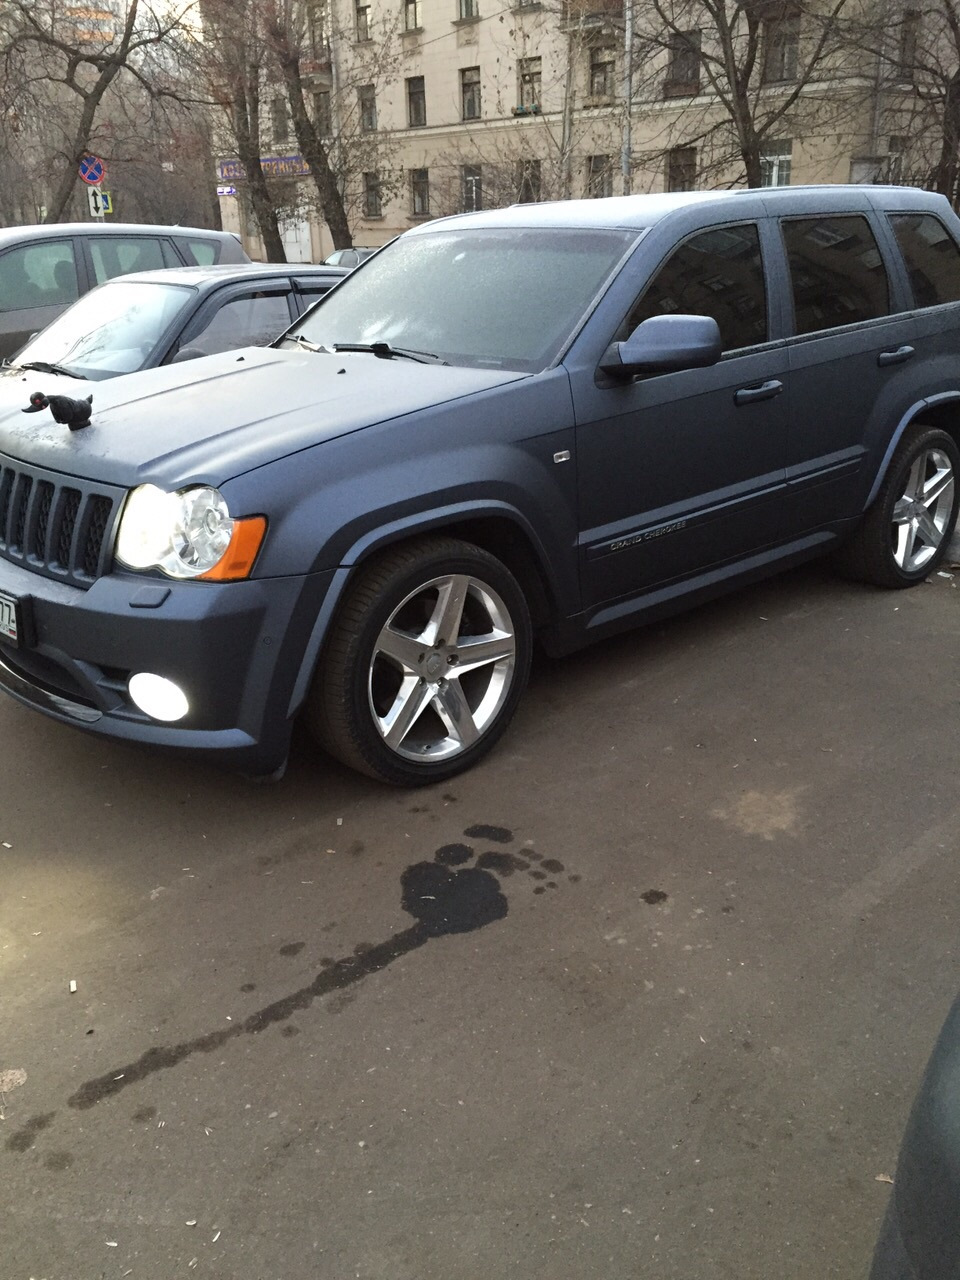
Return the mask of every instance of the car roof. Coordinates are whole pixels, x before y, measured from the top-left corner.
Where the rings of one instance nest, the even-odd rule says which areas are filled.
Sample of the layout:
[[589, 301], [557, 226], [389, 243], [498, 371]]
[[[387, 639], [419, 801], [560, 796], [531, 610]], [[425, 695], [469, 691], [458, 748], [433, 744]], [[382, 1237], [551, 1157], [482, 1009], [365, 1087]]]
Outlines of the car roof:
[[949, 208], [944, 196], [907, 187], [850, 184], [821, 185], [751, 188], [731, 190], [659, 193], [510, 205], [504, 208], [437, 219], [409, 230], [406, 236], [424, 234], [441, 227], [545, 227], [599, 229], [646, 229], [674, 213], [697, 207], [706, 215], [736, 216], [738, 203], [746, 216], [756, 216], [758, 212], [823, 212], [824, 201], [829, 198], [833, 212], [839, 199], [845, 201], [852, 210], [868, 207]]
[[123, 282], [166, 284], [172, 283], [199, 288], [223, 283], [268, 280], [272, 278], [317, 278], [335, 281], [349, 274], [351, 269], [319, 264], [278, 264], [241, 263], [219, 265], [167, 268], [136, 272], [114, 277], [104, 284]]
[[186, 226], [130, 223], [86, 223], [80, 222], [17, 226], [0, 229], [0, 249], [12, 243], [35, 239], [39, 240], [70, 235], [148, 234], [159, 235], [197, 236], [215, 240], [239, 243], [239, 238], [234, 233]]

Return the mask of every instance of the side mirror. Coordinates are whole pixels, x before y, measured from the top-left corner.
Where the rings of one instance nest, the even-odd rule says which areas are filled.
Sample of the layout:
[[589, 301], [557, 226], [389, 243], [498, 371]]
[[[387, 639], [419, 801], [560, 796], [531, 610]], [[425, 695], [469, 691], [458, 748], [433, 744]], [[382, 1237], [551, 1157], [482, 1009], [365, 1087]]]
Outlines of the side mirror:
[[701, 315], [665, 314], [652, 317], [641, 323], [625, 341], [611, 343], [600, 362], [600, 368], [612, 377], [627, 377], [640, 373], [669, 372], [711, 366], [719, 360], [722, 350], [720, 331], [715, 318]]

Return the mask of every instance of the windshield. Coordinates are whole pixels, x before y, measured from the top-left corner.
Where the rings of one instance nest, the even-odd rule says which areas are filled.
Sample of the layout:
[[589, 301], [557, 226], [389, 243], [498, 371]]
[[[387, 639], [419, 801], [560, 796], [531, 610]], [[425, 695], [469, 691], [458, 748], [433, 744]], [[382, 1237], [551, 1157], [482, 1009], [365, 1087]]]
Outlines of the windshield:
[[109, 282], [85, 295], [20, 350], [11, 362], [18, 366], [38, 362], [60, 366], [83, 377], [96, 380], [140, 369], [154, 351], [160, 339], [178, 314], [186, 309], [195, 295], [195, 289], [178, 285], [116, 281]]
[[386, 343], [393, 347], [433, 354], [452, 364], [530, 372], [542, 369], [557, 357], [607, 278], [639, 232], [607, 229], [511, 228], [453, 228], [399, 238], [342, 283], [290, 332], [318, 345]]

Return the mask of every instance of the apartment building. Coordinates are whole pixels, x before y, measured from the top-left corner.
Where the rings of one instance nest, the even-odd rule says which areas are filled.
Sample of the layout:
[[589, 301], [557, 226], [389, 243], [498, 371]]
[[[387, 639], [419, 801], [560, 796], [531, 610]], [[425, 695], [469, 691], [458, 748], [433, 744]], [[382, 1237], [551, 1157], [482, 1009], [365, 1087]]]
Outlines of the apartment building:
[[[629, 0], [314, 0], [305, 14], [301, 69], [312, 109], [341, 182], [356, 244], [377, 245], [426, 218], [518, 202], [729, 185], [743, 181], [744, 163], [728, 100], [740, 64], [718, 68], [718, 54], [728, 43], [735, 59], [748, 57], [751, 32], [738, 28], [727, 41], [724, 32], [693, 24], [691, 5], [679, 5], [670, 21]], [[758, 134], [759, 180], [765, 184], [874, 180], [890, 148], [878, 134], [877, 59], [871, 54], [842, 48], [808, 11], [780, 3], [759, 9], [752, 34], [755, 64], [743, 104]], [[311, 187], [297, 151], [282, 85], [266, 85], [262, 147], [267, 175], [285, 175], [291, 213], [286, 229], [290, 256], [319, 259], [333, 247], [321, 217], [309, 211]], [[227, 159], [221, 167], [225, 226], [240, 224], [242, 187]]]

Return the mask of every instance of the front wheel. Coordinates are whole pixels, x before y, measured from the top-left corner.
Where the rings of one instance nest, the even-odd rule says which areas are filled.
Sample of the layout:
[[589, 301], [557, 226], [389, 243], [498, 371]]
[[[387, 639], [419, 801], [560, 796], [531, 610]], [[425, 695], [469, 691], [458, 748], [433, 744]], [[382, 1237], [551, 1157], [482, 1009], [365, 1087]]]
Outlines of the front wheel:
[[876, 500], [838, 557], [839, 567], [850, 576], [884, 587], [901, 588], [916, 585], [934, 572], [944, 558], [957, 517], [960, 490], [957, 483], [960, 455], [952, 437], [942, 430], [918, 425], [907, 430], [894, 455]]
[[532, 646], [529, 612], [521, 589], [505, 566], [481, 548], [451, 538], [429, 538], [386, 552], [363, 571], [341, 606], [324, 648], [306, 709], [308, 722], [323, 747], [345, 763], [365, 773], [398, 785], [416, 786], [445, 779], [471, 766], [489, 751], [508, 725], [526, 685]]

